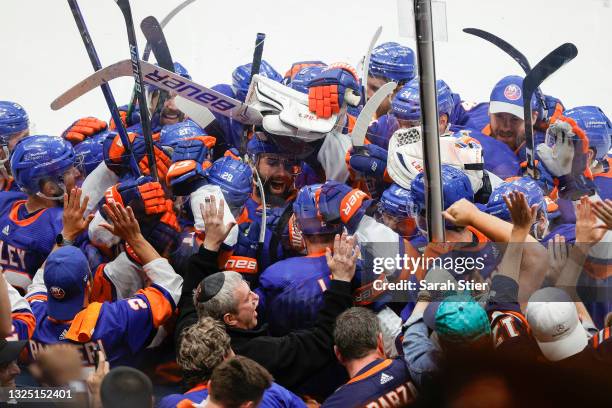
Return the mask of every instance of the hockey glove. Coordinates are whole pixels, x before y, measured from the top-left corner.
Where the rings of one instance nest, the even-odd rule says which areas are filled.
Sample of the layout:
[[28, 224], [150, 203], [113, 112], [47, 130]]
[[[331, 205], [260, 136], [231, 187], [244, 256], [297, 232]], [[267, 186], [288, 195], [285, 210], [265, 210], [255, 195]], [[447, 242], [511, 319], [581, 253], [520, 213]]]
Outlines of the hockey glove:
[[309, 93], [309, 110], [321, 118], [329, 118], [334, 114], [338, 113], [345, 102], [351, 106], [358, 106], [360, 99], [360, 89], [358, 77], [354, 68], [347, 64], [339, 63], [331, 65], [308, 83]]
[[74, 122], [62, 133], [62, 137], [75, 145], [81, 142], [87, 138], [99, 133], [107, 128], [106, 122], [93, 117], [85, 117]]
[[[134, 109], [131, 116], [128, 121], [127, 114], [127, 105], [119, 107], [119, 112], [121, 120], [123, 124], [126, 129], [136, 124], [140, 123], [140, 114], [138, 108]], [[113, 119], [111, 118], [109, 122], [109, 130], [117, 130]]]
[[138, 207], [143, 206], [145, 214], [150, 215], [163, 213], [167, 211], [165, 194], [161, 185], [159, 182], [154, 182], [151, 177], [142, 177], [137, 180], [128, 180], [117, 184], [106, 190], [105, 195], [105, 203], [115, 202], [127, 206], [129, 205]]
[[166, 184], [171, 187], [174, 195], [188, 195], [200, 187], [204, 180], [205, 174], [205, 170], [212, 165], [211, 159], [212, 151], [216, 141], [215, 137], [207, 136], [197, 137], [181, 140], [175, 149], [172, 158], [172, 164], [168, 170], [166, 180]]
[[321, 186], [318, 202], [319, 211], [324, 220], [329, 223], [340, 222], [346, 225], [350, 234], [354, 233], [366, 210], [372, 202], [367, 194], [358, 189], [353, 189], [347, 185], [336, 181], [330, 180]]
[[350, 168], [367, 176], [382, 180], [384, 176], [386, 168], [388, 151], [374, 144], [367, 144], [356, 151], [352, 148], [349, 152], [350, 156], [349, 163]]

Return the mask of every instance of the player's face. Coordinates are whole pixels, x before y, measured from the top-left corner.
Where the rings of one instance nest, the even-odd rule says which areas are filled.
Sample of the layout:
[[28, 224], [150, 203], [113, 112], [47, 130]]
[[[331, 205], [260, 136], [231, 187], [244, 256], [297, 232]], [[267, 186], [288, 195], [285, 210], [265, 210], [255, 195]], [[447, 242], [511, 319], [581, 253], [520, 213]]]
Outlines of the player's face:
[[175, 103], [175, 97], [167, 99], [164, 103], [161, 113], [160, 121], [161, 125], [168, 125], [175, 124], [181, 121], [184, 115], [182, 113], [177, 107]]
[[508, 145], [512, 150], [516, 150], [518, 147], [525, 139], [524, 120], [512, 114], [503, 112], [505, 113], [495, 113], [490, 115], [491, 135], [496, 139]]
[[16, 387], [15, 379], [21, 372], [15, 360], [10, 362], [0, 365], [0, 386], [5, 387]]
[[237, 322], [237, 327], [244, 329], [252, 329], [257, 326], [257, 313], [256, 309], [258, 305], [259, 299], [258, 295], [250, 289], [250, 287], [247, 281], [243, 281], [239, 286], [235, 293], [238, 301], [237, 309], [235, 315]]
[[273, 154], [261, 154], [258, 159], [257, 170], [264, 184], [267, 193], [281, 197], [285, 196], [291, 191], [295, 177], [299, 172], [299, 163], [295, 160]]

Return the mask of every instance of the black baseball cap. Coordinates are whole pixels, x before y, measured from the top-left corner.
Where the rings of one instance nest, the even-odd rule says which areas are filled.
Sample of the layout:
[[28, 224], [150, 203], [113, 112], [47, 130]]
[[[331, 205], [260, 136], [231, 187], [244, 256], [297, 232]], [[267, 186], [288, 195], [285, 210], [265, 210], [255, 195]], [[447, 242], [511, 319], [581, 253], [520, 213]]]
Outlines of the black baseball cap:
[[18, 359], [19, 355], [27, 343], [27, 340], [15, 341], [8, 341], [4, 338], [0, 338], [0, 364], [5, 364]]

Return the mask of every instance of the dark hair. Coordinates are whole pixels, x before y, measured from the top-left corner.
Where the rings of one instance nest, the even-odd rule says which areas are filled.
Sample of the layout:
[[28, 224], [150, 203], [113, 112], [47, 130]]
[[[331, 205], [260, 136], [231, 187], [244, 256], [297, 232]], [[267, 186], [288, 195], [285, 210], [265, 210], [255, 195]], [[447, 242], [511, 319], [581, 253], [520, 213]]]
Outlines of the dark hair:
[[262, 399], [264, 391], [271, 386], [273, 379], [269, 372], [259, 364], [248, 358], [241, 356], [236, 356], [225, 361], [215, 368], [211, 376], [209, 388], [210, 397], [214, 402], [222, 405], [227, 408], [236, 408], [247, 402], [253, 402], [257, 403]]
[[103, 379], [100, 390], [102, 405], [106, 408], [118, 408], [153, 407], [153, 389], [151, 381], [144, 373], [134, 368], [122, 366], [112, 369]]
[[376, 350], [378, 342], [378, 336], [381, 332], [377, 317], [371, 310], [361, 307], [353, 307], [340, 314], [337, 318], [334, 330], [334, 342], [343, 358], [351, 360], [362, 358], [372, 351]]

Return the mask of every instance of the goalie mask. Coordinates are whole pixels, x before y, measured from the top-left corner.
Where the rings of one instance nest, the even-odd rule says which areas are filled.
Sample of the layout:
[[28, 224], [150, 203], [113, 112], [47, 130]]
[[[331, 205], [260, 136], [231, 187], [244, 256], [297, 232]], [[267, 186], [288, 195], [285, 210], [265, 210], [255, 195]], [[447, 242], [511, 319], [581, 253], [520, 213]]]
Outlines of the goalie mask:
[[[419, 127], [405, 129], [398, 129], [392, 136], [389, 142], [389, 150], [387, 168], [388, 173], [395, 183], [408, 190], [412, 181], [423, 169], [422, 135]], [[440, 151], [442, 164], [450, 165], [464, 171], [469, 179], [473, 191], [478, 191], [483, 187], [484, 165], [482, 147], [478, 141], [461, 132], [457, 132], [453, 135], [440, 137]]]

